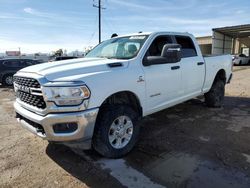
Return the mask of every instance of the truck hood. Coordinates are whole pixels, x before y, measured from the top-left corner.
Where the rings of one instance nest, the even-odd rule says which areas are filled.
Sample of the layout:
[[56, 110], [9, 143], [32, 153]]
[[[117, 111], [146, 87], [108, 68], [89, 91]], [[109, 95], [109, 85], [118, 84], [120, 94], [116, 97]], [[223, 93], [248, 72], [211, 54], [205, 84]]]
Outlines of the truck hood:
[[[75, 59], [59, 61], [44, 63], [32, 66], [30, 66], [20, 70], [19, 73], [35, 73], [43, 76], [50, 81], [65, 81], [68, 77], [72, 80], [76, 80], [85, 77], [89, 75], [98, 74], [106, 72], [111, 71], [114, 69], [122, 69], [127, 67], [128, 65], [128, 60], [107, 59], [103, 58], [78, 58], [80, 59]], [[114, 68], [110, 67], [109, 64], [116, 63], [118, 62], [122, 64], [122, 66]]]

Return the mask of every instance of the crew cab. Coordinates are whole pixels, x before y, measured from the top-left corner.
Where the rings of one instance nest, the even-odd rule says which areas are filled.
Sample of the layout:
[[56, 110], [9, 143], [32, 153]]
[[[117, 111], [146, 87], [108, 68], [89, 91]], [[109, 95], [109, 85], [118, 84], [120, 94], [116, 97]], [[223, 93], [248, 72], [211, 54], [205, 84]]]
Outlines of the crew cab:
[[98, 45], [83, 58], [47, 63], [28, 67], [17, 72], [14, 77], [14, 87], [17, 97], [14, 105], [17, 119], [22, 126], [38, 136], [51, 142], [60, 143], [65, 143], [69, 145], [79, 144], [86, 149], [92, 148], [105, 157], [114, 158], [122, 157], [132, 149], [138, 139], [139, 131], [138, 121], [143, 117], [183, 102], [198, 96], [204, 95], [207, 106], [212, 107], [220, 107], [223, 103], [225, 84], [230, 82], [232, 75], [232, 60], [230, 55], [203, 57], [194, 36], [188, 33], [166, 32], [154, 32], [152, 33], [140, 33], [115, 37], [105, 41]]

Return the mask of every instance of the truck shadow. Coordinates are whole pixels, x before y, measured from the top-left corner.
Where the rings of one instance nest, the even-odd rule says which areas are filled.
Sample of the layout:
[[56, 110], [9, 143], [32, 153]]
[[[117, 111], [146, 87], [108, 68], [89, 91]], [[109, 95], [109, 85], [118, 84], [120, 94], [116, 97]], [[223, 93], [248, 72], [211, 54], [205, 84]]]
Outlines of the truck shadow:
[[[231, 97], [227, 96], [225, 99], [225, 105], [221, 108], [206, 108], [202, 99], [193, 99], [184, 103], [151, 115], [143, 119], [141, 123], [141, 132], [140, 139], [133, 151], [124, 158], [126, 164], [158, 183], [170, 187], [199, 187], [201, 183], [206, 187], [221, 187], [225, 184], [228, 188], [236, 185], [242, 187], [249, 187], [250, 183], [249, 179], [250, 175], [250, 165], [243, 154], [250, 157], [250, 118], [250, 98], [238, 97]], [[113, 169], [105, 170], [98, 165], [95, 161], [102, 160], [101, 157], [94, 152], [85, 152], [85, 155], [92, 159], [90, 160], [77, 154], [67, 147], [62, 145], [53, 145], [49, 144], [46, 151], [49, 157], [69, 173], [91, 187], [123, 187], [115, 178], [110, 175]], [[210, 181], [209, 178], [214, 179], [215, 174], [217, 178], [216, 181]]]
[[82, 157], [82, 156], [78, 155], [74, 152], [68, 147], [61, 144], [48, 144], [46, 151], [47, 155], [61, 167], [66, 171], [90, 187], [100, 188], [107, 187], [123, 187], [118, 181], [111, 176], [109, 175], [108, 171], [104, 171], [98, 166]]

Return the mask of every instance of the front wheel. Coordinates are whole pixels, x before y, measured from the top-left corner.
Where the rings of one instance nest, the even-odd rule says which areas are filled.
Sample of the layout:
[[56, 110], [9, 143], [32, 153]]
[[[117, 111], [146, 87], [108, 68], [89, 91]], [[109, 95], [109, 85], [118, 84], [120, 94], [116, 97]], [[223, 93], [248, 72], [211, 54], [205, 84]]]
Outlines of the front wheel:
[[217, 107], [217, 108], [222, 106], [224, 100], [225, 90], [225, 84], [223, 80], [219, 79], [217, 81], [216, 79], [212, 86], [209, 92], [205, 94], [205, 103], [206, 103], [208, 107]]
[[138, 115], [130, 106], [124, 105], [110, 105], [100, 109], [94, 133], [93, 140], [93, 148], [100, 154], [106, 157], [111, 158], [119, 158], [131, 151], [135, 144], [138, 138], [139, 132], [139, 126], [137, 123]]

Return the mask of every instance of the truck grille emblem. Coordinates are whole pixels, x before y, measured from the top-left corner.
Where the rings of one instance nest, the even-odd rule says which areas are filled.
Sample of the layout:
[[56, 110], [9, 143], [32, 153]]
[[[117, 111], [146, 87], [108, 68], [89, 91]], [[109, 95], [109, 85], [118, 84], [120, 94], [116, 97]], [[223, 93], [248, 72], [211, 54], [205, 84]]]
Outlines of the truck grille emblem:
[[29, 87], [16, 84], [14, 84], [14, 88], [15, 92], [22, 91], [28, 93], [30, 93], [30, 88]]

